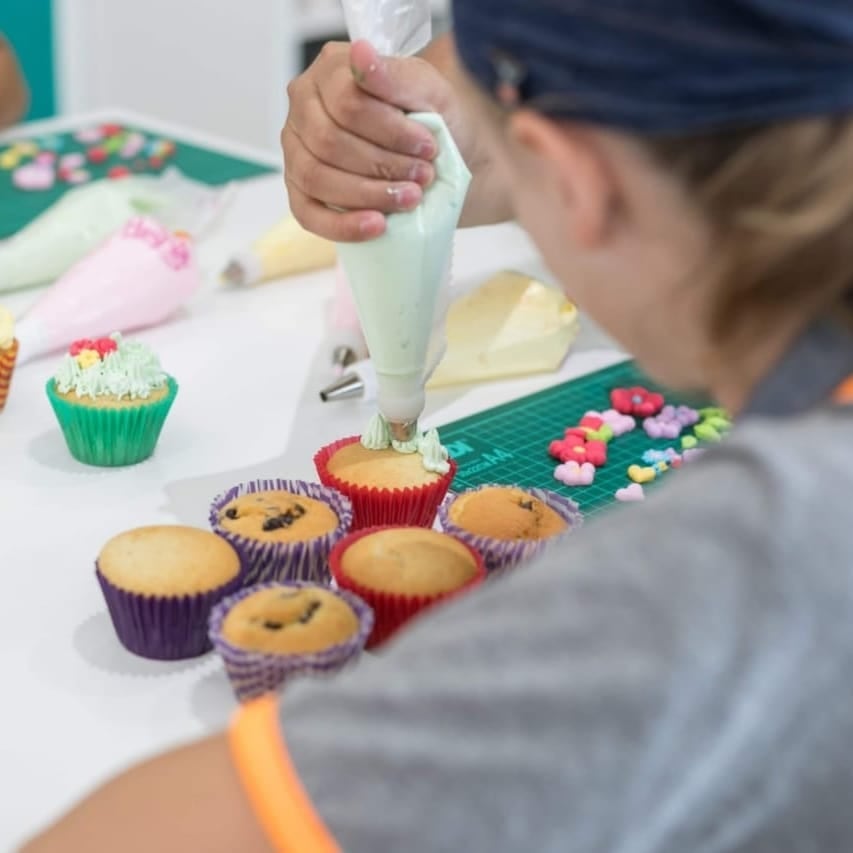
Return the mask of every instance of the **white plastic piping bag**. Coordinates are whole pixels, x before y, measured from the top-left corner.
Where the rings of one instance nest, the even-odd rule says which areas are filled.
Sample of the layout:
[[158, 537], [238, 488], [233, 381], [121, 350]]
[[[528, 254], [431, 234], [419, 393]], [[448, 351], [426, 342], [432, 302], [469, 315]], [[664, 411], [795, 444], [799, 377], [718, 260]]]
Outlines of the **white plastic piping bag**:
[[366, 40], [383, 56], [409, 56], [415, 54], [428, 44], [431, 38], [431, 6], [429, 0], [342, 0], [347, 29], [351, 41]]

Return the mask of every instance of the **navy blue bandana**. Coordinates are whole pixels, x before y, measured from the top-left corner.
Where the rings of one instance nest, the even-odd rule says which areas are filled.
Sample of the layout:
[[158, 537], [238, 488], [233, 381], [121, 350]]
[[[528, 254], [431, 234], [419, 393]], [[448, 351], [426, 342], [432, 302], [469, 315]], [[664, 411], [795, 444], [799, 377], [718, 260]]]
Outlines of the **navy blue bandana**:
[[458, 51], [466, 68], [480, 84], [506, 105], [526, 105], [552, 116], [592, 122], [646, 134], [686, 133], [756, 125], [791, 119], [845, 113], [853, 109], [853, 0], [454, 0], [454, 22]]

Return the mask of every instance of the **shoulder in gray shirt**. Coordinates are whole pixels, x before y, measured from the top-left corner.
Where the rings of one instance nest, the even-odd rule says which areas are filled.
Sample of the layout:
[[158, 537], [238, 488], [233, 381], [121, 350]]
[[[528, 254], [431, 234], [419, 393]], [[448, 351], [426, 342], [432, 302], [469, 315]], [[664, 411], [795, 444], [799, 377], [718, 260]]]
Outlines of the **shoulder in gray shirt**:
[[853, 412], [823, 411], [787, 419], [749, 419], [727, 442], [695, 465], [673, 473], [644, 503], [621, 507], [592, 522], [542, 559], [422, 619], [383, 652], [329, 683], [304, 683], [288, 691], [282, 707], [282, 726], [298, 773], [328, 827], [348, 853], [455, 851], [563, 853], [732, 853], [853, 851]]

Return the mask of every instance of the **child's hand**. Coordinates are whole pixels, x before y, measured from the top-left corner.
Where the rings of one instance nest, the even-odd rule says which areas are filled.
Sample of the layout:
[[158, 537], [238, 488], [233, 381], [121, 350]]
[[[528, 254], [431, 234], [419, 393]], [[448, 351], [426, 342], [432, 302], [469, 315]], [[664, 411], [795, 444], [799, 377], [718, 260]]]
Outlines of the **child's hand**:
[[434, 137], [425, 127], [406, 118], [405, 111], [425, 111], [442, 113], [452, 129], [461, 122], [457, 102], [448, 80], [432, 65], [420, 58], [382, 59], [366, 41], [353, 44], [328, 43], [316, 61], [289, 85], [290, 110], [281, 138], [291, 210], [304, 228], [328, 239], [338, 241], [358, 241], [375, 238], [385, 231], [384, 214], [414, 208], [421, 202], [423, 189], [435, 178], [432, 161], [437, 152]]

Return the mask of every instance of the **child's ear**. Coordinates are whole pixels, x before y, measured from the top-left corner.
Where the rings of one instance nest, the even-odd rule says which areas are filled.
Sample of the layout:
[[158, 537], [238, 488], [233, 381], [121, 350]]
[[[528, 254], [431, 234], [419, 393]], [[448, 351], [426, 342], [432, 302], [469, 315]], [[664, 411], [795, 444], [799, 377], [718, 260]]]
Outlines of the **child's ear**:
[[554, 121], [534, 112], [523, 110], [514, 115], [510, 122], [510, 134], [517, 144], [539, 158], [558, 191], [573, 244], [586, 249], [597, 249], [606, 238], [614, 209], [616, 184], [608, 167], [605, 150], [595, 135], [578, 126]]

